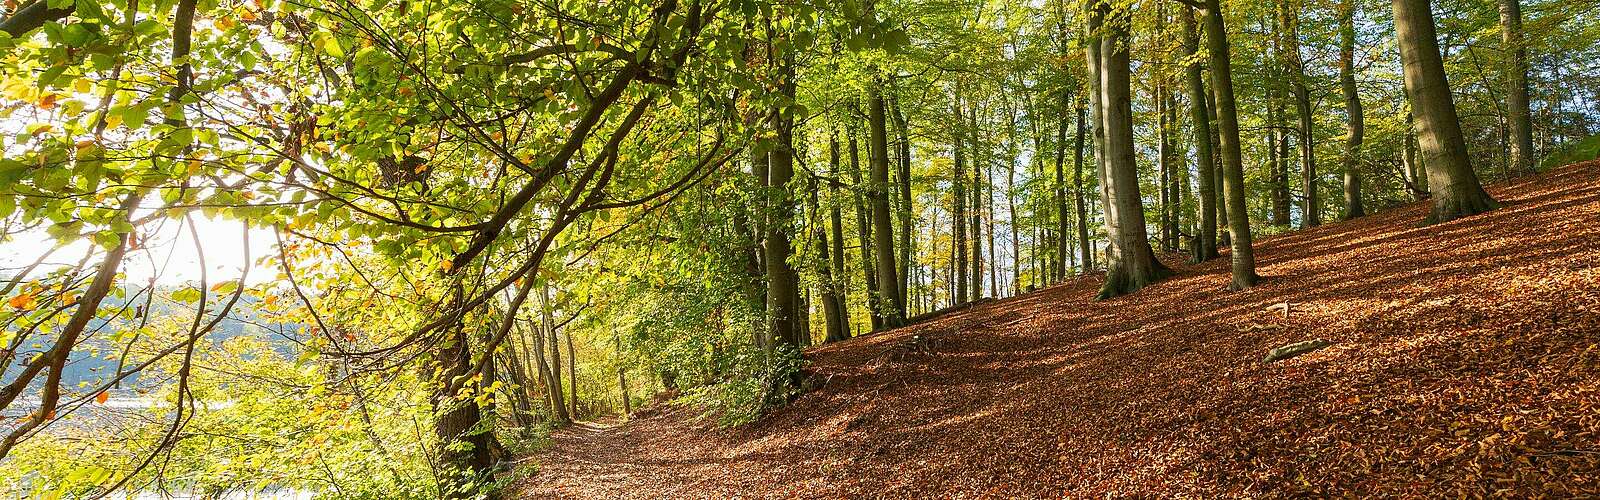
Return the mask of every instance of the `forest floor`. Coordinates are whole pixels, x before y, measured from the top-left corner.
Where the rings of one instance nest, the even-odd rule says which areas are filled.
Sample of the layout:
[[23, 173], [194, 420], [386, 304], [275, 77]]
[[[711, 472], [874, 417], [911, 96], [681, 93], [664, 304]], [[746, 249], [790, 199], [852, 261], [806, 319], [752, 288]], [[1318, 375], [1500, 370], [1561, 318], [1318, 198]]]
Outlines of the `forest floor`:
[[[811, 349], [808, 373], [826, 384], [747, 426], [723, 429], [691, 408], [659, 404], [622, 426], [558, 430], [549, 447], [532, 458], [541, 469], [516, 487], [523, 496], [542, 498], [816, 498], [1180, 496], [1448, 496], [1579, 497], [1600, 492], [1600, 164], [1592, 161], [1491, 186], [1503, 209], [1444, 224], [1420, 226], [1429, 206], [1419, 202], [1358, 219], [1258, 240], [1259, 287], [1228, 293], [1228, 259], [1186, 266], [1176, 254], [1162, 257], [1178, 274], [1131, 296], [1096, 302], [1100, 276], [1085, 277], [1014, 298], [994, 301], [909, 327]], [[1320, 337], [1332, 346], [1295, 358], [1264, 365], [1264, 353], [1277, 346]], [[903, 348], [915, 335], [925, 340], [929, 352]], [[1290, 303], [1289, 317], [1272, 305]]]

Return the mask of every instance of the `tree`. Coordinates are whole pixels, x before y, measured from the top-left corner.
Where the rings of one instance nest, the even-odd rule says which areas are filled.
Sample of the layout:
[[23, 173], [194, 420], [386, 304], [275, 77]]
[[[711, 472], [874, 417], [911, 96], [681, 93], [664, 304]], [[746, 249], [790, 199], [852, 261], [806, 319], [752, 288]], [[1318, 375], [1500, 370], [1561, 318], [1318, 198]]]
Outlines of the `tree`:
[[1402, 62], [1405, 85], [1418, 134], [1422, 161], [1426, 170], [1433, 206], [1428, 222], [1445, 222], [1495, 209], [1499, 205], [1483, 189], [1469, 162], [1467, 148], [1440, 54], [1429, 0], [1392, 0], [1395, 26]]
[[1299, 123], [1297, 139], [1300, 151], [1302, 171], [1302, 228], [1320, 225], [1322, 221], [1315, 151], [1315, 118], [1299, 41], [1298, 16], [1297, 6], [1291, 4], [1291, 0], [1277, 0], [1279, 25], [1277, 33], [1282, 38], [1283, 48], [1280, 54], [1289, 72], [1287, 76], [1294, 99]]
[[[791, 235], [795, 226], [792, 220], [794, 212], [793, 192], [789, 184], [794, 176], [794, 148], [792, 107], [780, 104], [769, 111], [768, 123], [775, 136], [767, 156], [768, 170], [763, 194], [770, 202], [767, 207], [764, 240], [764, 261], [766, 265], [767, 291], [767, 315], [771, 323], [772, 341], [766, 346], [770, 349], [782, 345], [797, 347], [802, 345], [801, 335], [809, 335], [802, 329], [798, 275], [789, 261], [792, 252]], [[780, 93], [792, 103], [796, 90], [794, 62], [795, 56], [788, 40], [773, 40], [768, 43], [768, 60], [773, 62]], [[772, 19], [768, 19], [768, 31], [772, 31]]]
[[[1097, 9], [1089, 15], [1104, 20], [1104, 35], [1097, 40], [1099, 46], [1092, 58], [1101, 61], [1090, 69], [1098, 69], [1101, 112], [1104, 134], [1104, 173], [1102, 177], [1107, 234], [1111, 241], [1106, 264], [1107, 273], [1098, 298], [1105, 299], [1136, 291], [1166, 276], [1170, 271], [1156, 259], [1149, 243], [1143, 217], [1144, 211], [1140, 195], [1133, 140], [1133, 122], [1131, 101], [1128, 20], [1124, 15], [1108, 15]], [[1095, 29], [1096, 21], [1090, 20], [1091, 29]]]
[[1507, 55], [1505, 74], [1507, 120], [1510, 148], [1510, 167], [1513, 172], [1521, 173], [1534, 172], [1535, 166], [1528, 80], [1527, 50], [1523, 33], [1520, 0], [1498, 0], [1503, 49]]
[[904, 312], [899, 305], [903, 303], [895, 260], [892, 215], [890, 211], [886, 121], [884, 100], [879, 85], [875, 84], [868, 91], [869, 158], [870, 176], [868, 187], [868, 197], [871, 201], [876, 272], [880, 295], [880, 306], [884, 308], [884, 326], [891, 328], [901, 326], [904, 321]]
[[1217, 245], [1217, 198], [1213, 154], [1210, 141], [1211, 131], [1202, 66], [1200, 61], [1199, 40], [1200, 35], [1196, 29], [1195, 8], [1186, 6], [1182, 15], [1182, 34], [1186, 58], [1185, 73], [1194, 143], [1196, 148], [1196, 156], [1199, 190], [1198, 217], [1199, 229], [1194, 243], [1193, 259], [1198, 263], [1219, 257]]
[[1220, 0], [1206, 0], [1204, 16], [1211, 74], [1212, 92], [1215, 98], [1219, 140], [1220, 139], [1224, 195], [1226, 201], [1231, 240], [1232, 266], [1232, 281], [1229, 288], [1236, 290], [1254, 286], [1259, 279], [1256, 273], [1253, 252], [1253, 238], [1250, 229], [1246, 204], [1238, 120], [1232, 81], [1231, 57]]
[[1356, 8], [1354, 0], [1342, 0], [1339, 10], [1340, 54], [1340, 80], [1345, 102], [1347, 124], [1346, 128], [1347, 136], [1344, 154], [1344, 193], [1345, 211], [1342, 218], [1349, 219], [1365, 215], [1361, 192], [1361, 150], [1364, 134], [1364, 115], [1361, 101], [1356, 84], [1354, 67], [1355, 30], [1353, 21]]

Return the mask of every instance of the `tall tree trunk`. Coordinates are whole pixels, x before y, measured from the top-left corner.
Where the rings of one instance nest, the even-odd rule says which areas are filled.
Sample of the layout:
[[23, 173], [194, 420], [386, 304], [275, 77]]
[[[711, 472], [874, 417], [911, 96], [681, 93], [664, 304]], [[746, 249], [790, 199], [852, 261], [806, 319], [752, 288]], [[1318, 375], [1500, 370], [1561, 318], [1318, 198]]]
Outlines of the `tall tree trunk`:
[[964, 113], [958, 96], [955, 101], [956, 126], [953, 131], [954, 174], [952, 180], [952, 202], [954, 267], [953, 272], [954, 300], [956, 304], [965, 304], [968, 300], [968, 286], [969, 270], [966, 219], [967, 203], [965, 192], [965, 183], [964, 128], [960, 124], [964, 122]]
[[1534, 156], [1528, 78], [1529, 67], [1522, 26], [1522, 16], [1519, 0], [1498, 0], [1503, 47], [1508, 56], [1505, 71], [1510, 148], [1511, 171], [1517, 173], [1532, 173], [1536, 167]]
[[[1229, 213], [1229, 204], [1225, 191], [1225, 176], [1224, 159], [1221, 153], [1220, 123], [1216, 98], [1216, 91], [1213, 87], [1207, 95], [1207, 110], [1211, 123], [1210, 131], [1212, 135], [1210, 141], [1212, 146], [1214, 163], [1213, 168], [1215, 177], [1212, 185], [1218, 190], [1216, 211], [1219, 222], [1219, 230], [1218, 243], [1219, 248], [1231, 245], [1231, 227]], [[1204, 10], [1200, 13], [1204, 18]], [[1210, 49], [1208, 44], [1208, 59]]]
[[[1101, 76], [1102, 70], [1102, 42], [1101, 26], [1103, 22], [1104, 10], [1094, 2], [1086, 2], [1085, 7], [1085, 33], [1083, 38], [1090, 94], [1090, 103], [1092, 130], [1092, 141], [1095, 165], [1096, 187], [1106, 224], [1109, 224], [1110, 213], [1103, 210], [1109, 199], [1106, 192], [1106, 154], [1104, 120], [1104, 99]], [[1110, 256], [1109, 241], [1106, 256], [1109, 262]]]
[[1171, 139], [1171, 124], [1168, 120], [1170, 103], [1165, 85], [1158, 81], [1154, 98], [1156, 102], [1157, 126], [1158, 199], [1160, 204], [1158, 221], [1160, 225], [1159, 238], [1161, 249], [1165, 252], [1175, 251], [1177, 232], [1175, 216], [1177, 203], [1172, 188], [1176, 176], [1171, 162], [1173, 145]]
[[1086, 124], [1084, 107], [1080, 104], [1076, 108], [1076, 126], [1074, 144], [1074, 200], [1079, 251], [1080, 273], [1085, 274], [1095, 269], [1093, 242], [1090, 237], [1088, 210], [1085, 192], [1083, 172]]
[[1289, 70], [1289, 77], [1299, 123], [1298, 138], [1302, 167], [1302, 227], [1313, 227], [1321, 224], [1322, 220], [1315, 159], [1314, 118], [1300, 46], [1298, 32], [1298, 11], [1293, 8], [1288, 0], [1278, 0], [1280, 29], [1283, 39], [1283, 50], [1281, 54]]
[[1232, 282], [1229, 289], [1241, 289], [1253, 286], [1259, 279], [1256, 273], [1252, 247], [1253, 239], [1249, 226], [1236, 105], [1231, 75], [1231, 58], [1220, 0], [1206, 0], [1205, 25], [1212, 80], [1212, 88], [1215, 98], [1223, 166], [1224, 194], [1227, 204], [1231, 239], [1232, 267]]
[[1342, 91], [1344, 95], [1347, 118], [1347, 137], [1344, 160], [1344, 190], [1345, 212], [1342, 217], [1347, 220], [1365, 215], [1361, 194], [1360, 158], [1364, 131], [1364, 118], [1362, 106], [1355, 80], [1353, 63], [1355, 38], [1354, 17], [1356, 6], [1354, 0], [1342, 0], [1340, 7], [1340, 75]]
[[1199, 229], [1193, 257], [1196, 262], [1202, 262], [1219, 257], [1217, 243], [1217, 199], [1213, 153], [1210, 141], [1211, 134], [1205, 87], [1201, 66], [1198, 60], [1199, 46], [1199, 34], [1196, 30], [1195, 13], [1193, 7], [1185, 7], [1182, 21], [1184, 42], [1189, 62], [1185, 68], [1190, 105], [1190, 116], [1194, 138], [1199, 186]]
[[[1056, 260], [1056, 273], [1053, 277], [1056, 282], [1065, 280], [1068, 260], [1073, 251], [1068, 235], [1072, 230], [1070, 226], [1068, 201], [1066, 197], [1066, 182], [1064, 174], [1064, 162], [1067, 145], [1067, 129], [1068, 123], [1067, 112], [1072, 106], [1071, 85], [1062, 90], [1060, 101], [1060, 111], [1057, 131], [1054, 169], [1055, 175], [1056, 235], [1057, 233]], [[1081, 196], [1075, 201], [1081, 226], [1082, 213]], [[1081, 151], [1076, 157], [1077, 163], [1076, 167], [1081, 180]], [[1061, 52], [1066, 55], [1066, 47]], [[1080, 107], [1079, 112], [1080, 117], [1082, 112]], [[1081, 129], [1079, 135], [1081, 144]]]
[[898, 150], [897, 188], [895, 192], [899, 197], [900, 201], [897, 213], [900, 226], [898, 246], [899, 253], [898, 272], [900, 279], [900, 302], [899, 307], [902, 314], [907, 314], [908, 308], [911, 270], [913, 266], [912, 229], [912, 214], [913, 210], [912, 195], [911, 163], [908, 124], [896, 97], [893, 101], [893, 117], [897, 138], [896, 142]]
[[570, 391], [570, 399], [571, 415], [574, 420], [580, 418], [579, 411], [579, 395], [576, 377], [576, 370], [577, 360], [575, 352], [573, 336], [571, 329], [566, 329], [566, 343], [568, 359], [568, 380]]
[[1105, 175], [1101, 178], [1103, 185], [1106, 229], [1111, 242], [1108, 254], [1106, 279], [1098, 297], [1104, 299], [1136, 291], [1164, 277], [1170, 271], [1156, 259], [1148, 240], [1135, 158], [1131, 96], [1131, 70], [1129, 54], [1129, 19], [1125, 14], [1107, 19], [1101, 11], [1094, 15], [1103, 19], [1106, 34], [1100, 41], [1099, 72], [1104, 140]]
[[1008, 131], [1008, 146], [1006, 162], [1007, 170], [1007, 188], [1004, 192], [1008, 211], [1008, 230], [1010, 238], [1011, 278], [1008, 288], [1008, 295], [1014, 295], [1016, 290], [1020, 288], [1020, 269], [1021, 255], [1017, 229], [1016, 202], [1013, 194], [1015, 185], [1016, 171], [1015, 167], [1019, 156], [1016, 133], [1017, 128], [1015, 111], [1008, 107], [1007, 112], [1009, 124]]
[[[745, 264], [744, 278], [740, 283], [744, 301], [749, 309], [752, 344], [759, 348], [765, 348], [768, 335], [765, 318], [765, 269], [760, 256], [764, 250], [756, 228], [751, 228], [751, 219], [759, 220], [764, 211], [760, 207], [764, 205], [758, 199], [753, 201], [753, 206], [746, 206], [736, 213], [733, 220], [735, 232], [740, 236], [742, 245], [736, 248], [736, 258]], [[764, 186], [766, 153], [753, 153], [751, 155], [751, 173], [757, 186]]]
[[827, 342], [848, 339], [851, 334], [847, 302], [848, 279], [844, 264], [845, 254], [843, 241], [842, 216], [840, 208], [841, 200], [839, 190], [838, 175], [840, 168], [840, 147], [836, 132], [829, 136], [830, 155], [829, 172], [831, 178], [830, 185], [829, 228], [831, 233], [828, 263], [830, 266], [827, 285], [839, 309], [837, 324], [837, 330], [830, 330], [826, 338]]
[[899, 307], [903, 302], [899, 287], [893, 237], [893, 223], [890, 211], [886, 121], [884, 100], [881, 91], [881, 83], [874, 82], [868, 93], [869, 144], [870, 148], [869, 159], [870, 172], [869, 195], [872, 206], [872, 221], [878, 284], [881, 294], [880, 303], [885, 309], [884, 325], [891, 328], [901, 326], [904, 320], [904, 311]]
[[1444, 222], [1494, 209], [1499, 205], [1485, 192], [1472, 168], [1440, 54], [1429, 0], [1392, 0], [1397, 37], [1402, 59], [1405, 84], [1414, 116], [1433, 205], [1429, 222]]
[[969, 111], [969, 120], [972, 152], [971, 159], [972, 172], [969, 217], [969, 238], [972, 249], [969, 260], [971, 275], [969, 279], [971, 290], [969, 296], [973, 301], [983, 297], [983, 279], [984, 275], [983, 256], [984, 233], [982, 223], [982, 216], [984, 209], [983, 199], [985, 191], [981, 176], [985, 165], [982, 153], [980, 132], [977, 121], [978, 105], [974, 102]]
[[1269, 201], [1271, 213], [1270, 223], [1275, 226], [1284, 227], [1289, 226], [1291, 219], [1286, 159], [1280, 151], [1286, 152], [1288, 139], [1279, 120], [1281, 116], [1278, 105], [1278, 94], [1270, 84], [1266, 90], [1267, 98], [1266, 115], [1268, 160], [1269, 166]]
[[546, 336], [545, 344], [548, 348], [550, 357], [548, 386], [554, 412], [554, 417], [557, 423], [563, 423], [570, 422], [572, 418], [566, 407], [561, 373], [562, 369], [560, 344], [552, 316], [553, 308], [549, 301], [549, 284], [541, 284], [541, 312], [542, 325], [541, 329]]
[[[842, 300], [835, 282], [836, 276], [833, 272], [835, 260], [843, 254], [831, 252], [827, 228], [822, 221], [823, 217], [818, 199], [820, 187], [816, 178], [812, 176], [809, 199], [809, 210], [814, 221], [811, 231], [814, 236], [818, 256], [817, 271], [820, 276], [820, 283], [825, 324], [825, 342], [848, 339], [849, 335], [844, 320]], [[832, 165], [836, 165], [838, 160], [837, 141], [830, 141]]]
[[852, 131], [849, 135], [848, 146], [852, 179], [856, 187], [856, 214], [860, 255], [860, 265], [866, 290], [867, 304], [872, 330], [877, 331], [883, 327], [882, 309], [879, 302], [880, 295], [876, 277], [876, 267], [873, 262], [872, 234], [869, 211], [865, 195], [868, 189], [862, 179], [859, 158], [858, 140]]
[[[773, 347], [779, 344], [797, 347], [801, 346], [800, 300], [797, 274], [788, 260], [793, 251], [791, 236], [795, 230], [793, 193], [789, 186], [794, 174], [793, 117], [787, 109], [775, 108], [769, 113], [769, 122], [776, 136], [768, 157], [768, 175], [764, 197], [771, 201], [765, 226], [765, 260], [768, 286], [767, 303], [768, 317], [772, 323]], [[793, 51], [786, 50], [784, 54], [772, 54], [773, 60], [778, 61], [779, 91], [792, 98], [795, 94]]]
[[[629, 416], [633, 413], [629, 387], [626, 376], [626, 363], [619, 361], [617, 365], [617, 371], [619, 386], [623, 407], [623, 417]], [[623, 356], [623, 346], [619, 334], [613, 332], [614, 339], [616, 346], [616, 352], [619, 358]]]

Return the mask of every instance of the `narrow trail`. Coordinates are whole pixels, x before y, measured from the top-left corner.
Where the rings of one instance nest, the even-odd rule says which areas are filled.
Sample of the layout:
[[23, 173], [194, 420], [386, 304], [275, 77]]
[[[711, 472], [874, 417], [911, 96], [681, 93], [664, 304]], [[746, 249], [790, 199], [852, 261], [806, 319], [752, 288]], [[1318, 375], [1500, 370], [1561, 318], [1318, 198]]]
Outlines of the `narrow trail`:
[[[917, 325], [811, 349], [809, 372], [827, 384], [748, 426], [723, 430], [691, 409], [658, 404], [617, 428], [590, 426], [560, 430], [547, 449], [530, 458], [541, 468], [516, 488], [528, 498], [833, 498], [1173, 496], [1285, 496], [1353, 493], [1384, 496], [1502, 495], [1567, 497], [1600, 494], [1600, 162], [1588, 162], [1491, 187], [1502, 210], [1425, 228], [1426, 203], [1411, 204], [1359, 219], [1263, 239], [1256, 245], [1261, 286], [1228, 293], [1227, 257], [1200, 265], [1174, 265], [1177, 276], [1131, 296], [1094, 302], [1099, 277], [1090, 276], [1025, 295], [983, 304]], [[1318, 337], [1332, 346], [1282, 363], [1262, 364], [1261, 357], [1272, 347]], [[928, 352], [898, 349], [915, 334], [928, 340]], [[1288, 302], [1289, 318], [1271, 306]]]

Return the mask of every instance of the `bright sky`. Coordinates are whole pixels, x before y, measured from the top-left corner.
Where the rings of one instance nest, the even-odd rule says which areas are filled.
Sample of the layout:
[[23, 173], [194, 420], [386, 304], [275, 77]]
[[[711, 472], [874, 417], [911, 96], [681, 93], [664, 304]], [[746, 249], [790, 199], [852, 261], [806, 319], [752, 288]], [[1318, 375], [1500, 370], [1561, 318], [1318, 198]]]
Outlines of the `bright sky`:
[[[194, 239], [181, 219], [166, 219], [143, 226], [150, 233], [142, 235], [144, 248], [130, 253], [124, 261], [122, 270], [127, 276], [125, 283], [142, 285], [154, 276], [158, 284], [171, 285], [194, 281], [200, 278], [202, 249], [209, 283], [238, 279], [244, 267], [244, 228], [241, 222], [207, 218], [196, 212], [193, 217], [200, 244], [198, 251]], [[10, 241], [0, 242], [0, 276], [14, 274], [59, 243], [40, 230], [10, 236]], [[32, 276], [40, 276], [45, 266], [70, 266], [82, 259], [91, 242], [79, 241], [55, 251]], [[251, 264], [262, 256], [275, 253], [276, 240], [269, 229], [254, 228], [248, 233]], [[247, 283], [260, 283], [274, 279], [278, 269], [253, 265]]]

